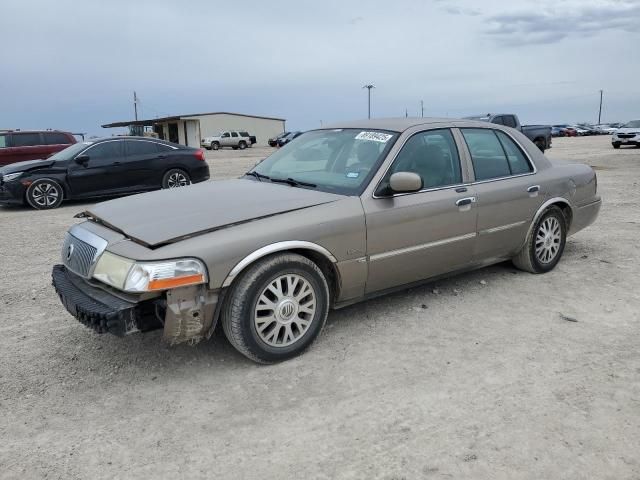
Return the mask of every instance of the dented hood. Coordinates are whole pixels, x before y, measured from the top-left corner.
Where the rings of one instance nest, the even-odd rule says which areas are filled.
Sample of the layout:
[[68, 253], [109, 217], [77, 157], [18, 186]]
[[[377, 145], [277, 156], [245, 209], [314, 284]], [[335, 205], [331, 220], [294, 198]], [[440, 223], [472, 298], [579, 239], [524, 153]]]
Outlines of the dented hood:
[[237, 179], [202, 183], [183, 188], [164, 190], [121, 198], [97, 204], [86, 211], [84, 214], [113, 229], [121, 232], [131, 239], [150, 247], [155, 247], [189, 237], [253, 220], [339, 200], [342, 196], [319, 191], [245, 179]]

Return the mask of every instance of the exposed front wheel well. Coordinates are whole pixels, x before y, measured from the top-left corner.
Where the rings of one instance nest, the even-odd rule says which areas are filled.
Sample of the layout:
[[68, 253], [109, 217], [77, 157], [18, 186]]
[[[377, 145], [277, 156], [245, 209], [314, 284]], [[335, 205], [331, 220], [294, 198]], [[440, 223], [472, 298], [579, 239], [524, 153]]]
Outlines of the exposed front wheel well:
[[329, 286], [330, 296], [330, 304], [332, 307], [339, 297], [340, 283], [338, 271], [334, 263], [322, 254], [313, 250], [301, 249], [294, 249], [289, 251], [295, 253], [296, 253], [307, 258], [316, 264], [320, 269], [324, 275]]

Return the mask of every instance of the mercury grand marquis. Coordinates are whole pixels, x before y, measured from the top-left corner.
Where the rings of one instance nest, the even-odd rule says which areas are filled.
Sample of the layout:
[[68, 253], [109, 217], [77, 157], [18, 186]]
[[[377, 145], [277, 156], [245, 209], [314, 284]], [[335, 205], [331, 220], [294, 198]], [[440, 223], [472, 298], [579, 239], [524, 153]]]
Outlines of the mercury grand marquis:
[[586, 164], [549, 161], [522, 133], [504, 126], [467, 120], [402, 118], [345, 123], [307, 132], [260, 162], [241, 178], [149, 193], [100, 203], [80, 214], [84, 221], [69, 228], [62, 250], [62, 264], [53, 266], [53, 283], [62, 302], [71, 315], [98, 332], [110, 332], [121, 336], [161, 328], [168, 343], [195, 342], [210, 338], [219, 322], [232, 345], [249, 359], [264, 363], [281, 361], [302, 353], [318, 336], [330, 310], [428, 280], [508, 260], [531, 274], [552, 271], [562, 256], [566, 238], [595, 221], [601, 205], [595, 172]]

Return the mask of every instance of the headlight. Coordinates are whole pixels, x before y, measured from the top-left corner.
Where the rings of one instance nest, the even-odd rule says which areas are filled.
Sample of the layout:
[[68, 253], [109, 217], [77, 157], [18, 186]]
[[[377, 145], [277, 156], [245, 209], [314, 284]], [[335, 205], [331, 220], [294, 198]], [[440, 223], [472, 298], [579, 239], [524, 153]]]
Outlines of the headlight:
[[207, 282], [206, 266], [199, 260], [190, 258], [153, 262], [138, 262], [104, 251], [97, 264], [93, 274], [94, 278], [123, 291], [136, 293], [165, 290], [184, 286], [200, 284]]
[[18, 172], [14, 173], [8, 174], [2, 176], [2, 181], [5, 182], [6, 182], [17, 179], [18, 178], [24, 173], [22, 172]]

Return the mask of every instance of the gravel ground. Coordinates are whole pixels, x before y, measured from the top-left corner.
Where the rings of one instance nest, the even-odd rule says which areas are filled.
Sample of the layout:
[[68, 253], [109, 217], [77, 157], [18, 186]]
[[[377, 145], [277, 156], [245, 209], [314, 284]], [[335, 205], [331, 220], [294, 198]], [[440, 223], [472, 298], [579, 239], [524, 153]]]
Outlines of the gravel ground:
[[[600, 191], [605, 201], [597, 223], [568, 240], [563, 259], [554, 271], [541, 277], [517, 271], [509, 264], [502, 264], [332, 312], [326, 329], [306, 355], [276, 366], [257, 366], [235, 352], [220, 333], [206, 344], [169, 348], [160, 342], [160, 331], [124, 338], [94, 334], [65, 313], [50, 285], [50, 267], [58, 261], [63, 234], [86, 204], [74, 202], [52, 212], [0, 207], [2, 275], [0, 301], [0, 478], [170, 478], [271, 479], [300, 478], [613, 479], [640, 478], [640, 249], [640, 149], [612, 150], [609, 137], [556, 139], [549, 156], [585, 162], [597, 168]], [[241, 174], [269, 149], [207, 152], [215, 179]]]

